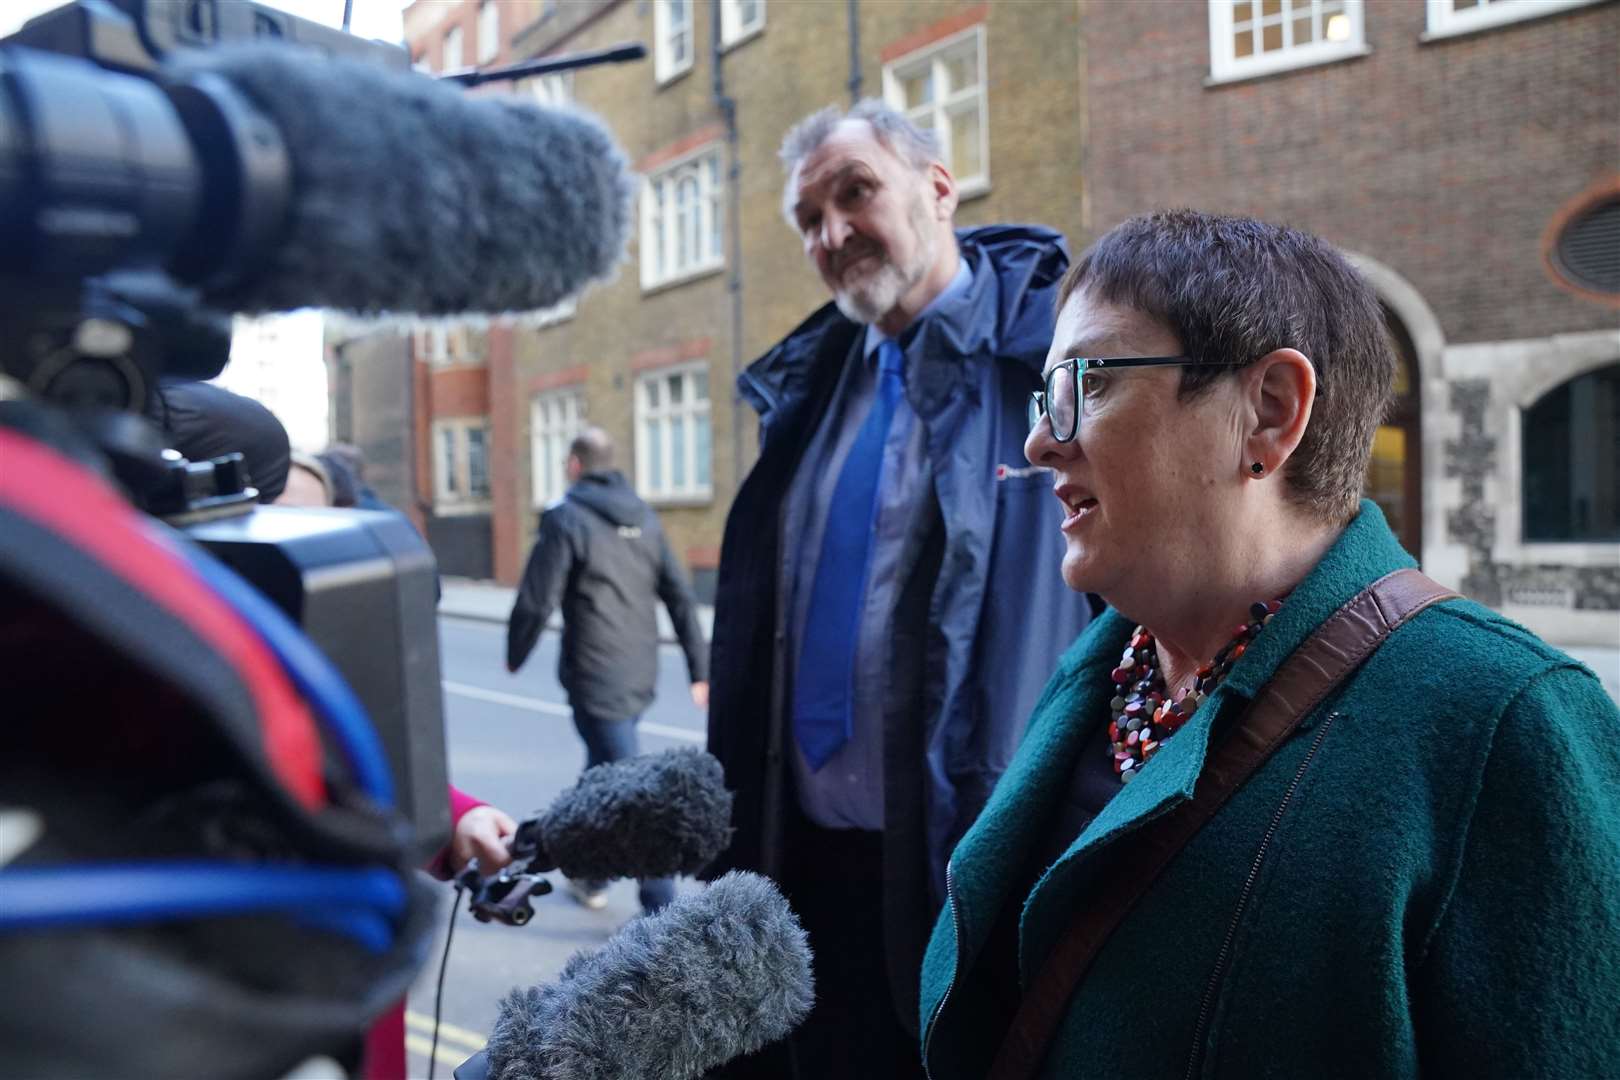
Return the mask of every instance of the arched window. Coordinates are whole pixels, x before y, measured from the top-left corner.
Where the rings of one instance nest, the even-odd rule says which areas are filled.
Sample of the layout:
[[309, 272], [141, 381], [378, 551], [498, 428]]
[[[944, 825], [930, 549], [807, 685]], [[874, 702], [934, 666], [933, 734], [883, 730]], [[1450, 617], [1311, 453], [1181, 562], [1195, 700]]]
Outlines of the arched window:
[[1620, 540], [1620, 363], [1613, 363], [1571, 379], [1541, 397], [1523, 413], [1521, 428], [1523, 539], [1528, 542], [1603, 542]]

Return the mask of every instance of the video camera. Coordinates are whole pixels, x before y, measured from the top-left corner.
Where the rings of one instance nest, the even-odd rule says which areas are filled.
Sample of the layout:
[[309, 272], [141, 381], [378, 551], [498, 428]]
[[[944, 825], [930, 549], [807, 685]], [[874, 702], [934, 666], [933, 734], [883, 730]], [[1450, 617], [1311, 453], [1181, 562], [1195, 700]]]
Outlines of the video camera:
[[218, 77], [171, 78], [164, 58], [236, 40], [293, 42], [402, 72], [409, 67], [403, 48], [366, 41], [251, 3], [84, 0], [34, 19], [0, 49], [5, 146], [0, 152], [0, 187], [7, 208], [0, 245], [0, 328], [5, 374], [21, 385], [25, 399], [64, 410], [100, 454], [136, 506], [179, 527], [273, 600], [338, 667], [379, 729], [404, 811], [417, 830], [413, 851], [423, 858], [444, 843], [448, 828], [432, 555], [404, 520], [377, 512], [324, 513], [256, 507], [252, 482], [233, 455], [198, 463], [166, 453], [161, 433], [136, 420], [164, 378], [212, 379], [229, 359], [232, 319], [200, 294], [249, 274], [277, 243], [293, 195], [291, 161], [278, 129], [240, 92]]
[[331, 1053], [408, 987], [426, 940], [431, 899], [412, 872], [449, 834], [432, 553], [402, 518], [382, 513], [261, 507], [240, 454], [187, 462], [143, 416], [164, 379], [212, 379], [228, 360], [232, 315], [310, 308], [433, 316], [546, 308], [611, 270], [624, 251], [630, 181], [615, 143], [593, 120], [463, 91], [412, 72], [402, 47], [361, 40], [245, 0], [79, 0], [33, 20], [0, 45], [0, 694], [11, 722], [0, 734], [0, 925], [0, 1038], [11, 1066], [31, 1075], [278, 1075], [313, 1053]]

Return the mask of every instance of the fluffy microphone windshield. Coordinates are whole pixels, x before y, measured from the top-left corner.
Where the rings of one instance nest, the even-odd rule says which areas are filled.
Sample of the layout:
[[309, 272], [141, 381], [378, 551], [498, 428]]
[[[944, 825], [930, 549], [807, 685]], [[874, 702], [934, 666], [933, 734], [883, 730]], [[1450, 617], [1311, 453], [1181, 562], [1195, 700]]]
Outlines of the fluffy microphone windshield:
[[514, 991], [503, 1001], [487, 1047], [490, 1080], [690, 1080], [723, 1063], [781, 1038], [804, 1018], [814, 1000], [811, 959], [804, 932], [782, 896], [767, 878], [734, 871], [695, 894], [684, 895], [656, 914], [633, 921], [597, 951], [575, 954], [554, 985]]
[[566, 877], [595, 882], [622, 877], [650, 878], [697, 873], [717, 857], [730, 841], [731, 793], [725, 788], [723, 770], [717, 759], [698, 749], [684, 749], [626, 759], [585, 770], [576, 786], [562, 793], [539, 819], [546, 852]]
[[213, 73], [233, 85], [280, 130], [293, 170], [290, 217], [281, 243], [241, 281], [204, 294], [218, 307], [243, 312], [279, 311], [311, 306], [366, 313], [447, 314], [536, 310], [554, 305], [614, 269], [625, 251], [632, 186], [623, 155], [604, 127], [580, 113], [549, 110], [505, 96], [476, 96], [419, 74], [399, 72], [285, 45], [252, 44], [201, 51], [175, 63], [170, 74]]

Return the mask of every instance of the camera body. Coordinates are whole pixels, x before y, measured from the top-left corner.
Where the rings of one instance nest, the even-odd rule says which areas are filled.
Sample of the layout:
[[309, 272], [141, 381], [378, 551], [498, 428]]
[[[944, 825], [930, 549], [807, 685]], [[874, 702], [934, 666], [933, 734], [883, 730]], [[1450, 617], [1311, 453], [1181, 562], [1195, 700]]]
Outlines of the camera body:
[[81, 0], [37, 17], [0, 45], [0, 338], [0, 397], [22, 398], [30, 411], [57, 413], [91, 447], [134, 505], [174, 526], [242, 576], [293, 620], [337, 667], [368, 713], [385, 749], [399, 808], [414, 827], [413, 854], [423, 860], [448, 840], [449, 818], [436, 621], [436, 572], [430, 550], [404, 519], [378, 512], [260, 507], [238, 460], [183, 462], [139, 416], [163, 378], [211, 379], [230, 357], [231, 316], [204, 303], [203, 291], [247, 272], [275, 241], [290, 198], [290, 169], [276, 129], [227, 83], [211, 77], [176, 78], [162, 66], [168, 58], [225, 42], [276, 39], [404, 71], [409, 57], [401, 47], [370, 42], [243, 0]]
[[185, 526], [184, 532], [281, 608], [340, 671], [373, 722], [387, 757], [399, 808], [414, 827], [412, 855], [423, 864], [448, 841], [450, 828], [436, 611], [437, 570], [430, 549], [402, 516], [377, 511], [262, 507]]

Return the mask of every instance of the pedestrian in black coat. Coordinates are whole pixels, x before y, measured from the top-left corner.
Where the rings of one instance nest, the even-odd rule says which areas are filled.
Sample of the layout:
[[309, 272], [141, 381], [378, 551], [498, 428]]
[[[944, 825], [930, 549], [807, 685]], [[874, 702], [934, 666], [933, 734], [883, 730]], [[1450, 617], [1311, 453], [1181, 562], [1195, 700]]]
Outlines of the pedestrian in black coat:
[[[669, 546], [656, 514], [631, 489], [622, 473], [612, 468], [613, 445], [606, 431], [587, 427], [572, 443], [565, 469], [572, 485], [564, 497], [545, 508], [508, 625], [507, 668], [514, 674], [527, 658], [552, 613], [561, 608], [563, 626], [557, 678], [568, 694], [576, 727], [587, 747], [587, 767], [637, 754], [636, 721], [654, 698], [659, 640], [655, 602], [664, 603], [686, 657], [694, 704], [708, 707], [708, 651], [687, 579]], [[656, 911], [673, 898], [673, 882], [663, 879], [641, 882], [640, 899], [645, 910]], [[572, 894], [589, 908], [603, 907], [602, 882], [569, 882]]]

